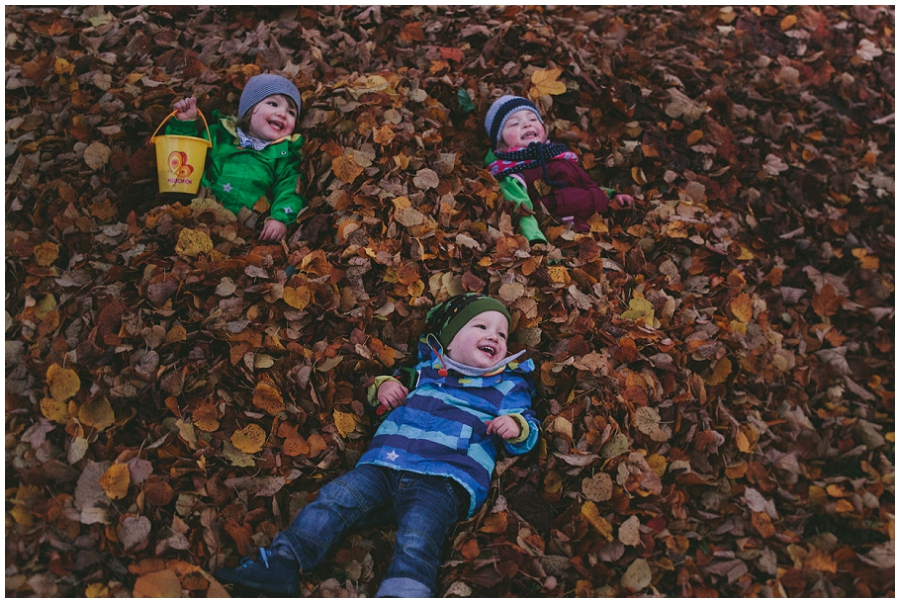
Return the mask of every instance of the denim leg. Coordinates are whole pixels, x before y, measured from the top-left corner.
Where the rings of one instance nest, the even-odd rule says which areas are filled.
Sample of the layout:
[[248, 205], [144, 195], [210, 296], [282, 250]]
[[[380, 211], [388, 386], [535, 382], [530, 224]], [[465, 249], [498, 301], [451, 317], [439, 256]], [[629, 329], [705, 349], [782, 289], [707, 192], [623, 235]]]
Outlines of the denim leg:
[[461, 502], [450, 478], [413, 474], [403, 471], [394, 501], [398, 523], [398, 528], [392, 560], [387, 575], [376, 596], [413, 597], [434, 597], [437, 585], [437, 575], [447, 536], [459, 519]]
[[324, 486], [315, 500], [303, 508], [294, 519], [288, 529], [278, 534], [273, 541], [273, 548], [280, 550], [287, 548], [300, 566], [301, 570], [309, 570], [318, 564], [334, 543], [350, 529], [363, 526], [372, 512], [392, 502], [397, 472], [372, 465], [360, 465]]

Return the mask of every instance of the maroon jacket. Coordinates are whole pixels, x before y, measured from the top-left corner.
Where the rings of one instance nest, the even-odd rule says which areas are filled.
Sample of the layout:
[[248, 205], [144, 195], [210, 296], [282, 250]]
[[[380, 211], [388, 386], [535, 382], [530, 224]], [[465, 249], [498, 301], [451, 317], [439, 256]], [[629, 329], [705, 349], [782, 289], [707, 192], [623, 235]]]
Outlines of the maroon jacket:
[[556, 187], [548, 194], [542, 196], [535, 187], [535, 181], [545, 179], [541, 166], [524, 170], [520, 173], [525, 179], [528, 194], [537, 209], [541, 204], [551, 216], [561, 221], [572, 219], [575, 229], [579, 231], [589, 230], [587, 219], [595, 213], [603, 213], [607, 210], [610, 200], [606, 193], [595, 183], [578, 163], [564, 159], [553, 159], [547, 163], [547, 171], [551, 180], [565, 185]]

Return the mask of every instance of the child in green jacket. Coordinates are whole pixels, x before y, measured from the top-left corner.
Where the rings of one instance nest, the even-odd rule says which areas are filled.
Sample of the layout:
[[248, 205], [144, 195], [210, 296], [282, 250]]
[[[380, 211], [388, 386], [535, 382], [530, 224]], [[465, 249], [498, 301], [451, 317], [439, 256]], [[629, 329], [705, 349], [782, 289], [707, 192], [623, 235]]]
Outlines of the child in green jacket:
[[[271, 210], [258, 237], [263, 241], [279, 241], [284, 239], [289, 225], [294, 223], [298, 213], [307, 203], [297, 191], [303, 136], [293, 133], [301, 105], [300, 94], [295, 85], [285, 78], [274, 74], [260, 74], [249, 79], [241, 95], [237, 118], [229, 117], [220, 119], [209, 127], [212, 145], [201, 184], [208, 187], [225, 208], [237, 214], [244, 207], [251, 208], [263, 195], [269, 200]], [[192, 136], [196, 134], [198, 112], [195, 98], [187, 98], [175, 103], [176, 117], [166, 128], [166, 134]]]
[[[609, 208], [616, 209], [633, 205], [631, 195], [618, 194], [612, 189], [599, 187], [578, 163], [578, 158], [565, 144], [549, 142], [543, 120], [535, 105], [525, 98], [506, 95], [493, 102], [485, 118], [485, 126], [494, 148], [485, 159], [488, 168], [498, 180], [503, 197], [509, 202], [549, 214], [562, 223], [570, 223], [576, 231], [589, 231], [588, 219], [595, 213], [605, 213]], [[534, 215], [527, 215], [520, 220], [519, 231], [533, 244], [547, 242]]]

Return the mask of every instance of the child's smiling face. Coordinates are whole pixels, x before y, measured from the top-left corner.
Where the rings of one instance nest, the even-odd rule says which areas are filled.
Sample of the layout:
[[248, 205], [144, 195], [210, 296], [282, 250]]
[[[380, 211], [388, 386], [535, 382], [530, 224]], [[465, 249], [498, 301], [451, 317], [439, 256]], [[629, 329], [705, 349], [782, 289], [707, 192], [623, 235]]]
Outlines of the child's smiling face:
[[507, 341], [509, 324], [505, 315], [500, 312], [494, 310], [479, 313], [465, 324], [456, 334], [452, 340], [446, 347], [447, 356], [457, 362], [475, 368], [489, 368], [501, 361], [507, 355]]
[[533, 142], [546, 142], [546, 131], [541, 121], [535, 113], [529, 110], [521, 109], [511, 114], [505, 123], [501, 133], [500, 150], [523, 147]]
[[251, 116], [248, 134], [261, 140], [272, 141], [280, 139], [290, 135], [294, 129], [297, 113], [292, 101], [282, 95], [278, 94], [267, 97], [251, 109]]

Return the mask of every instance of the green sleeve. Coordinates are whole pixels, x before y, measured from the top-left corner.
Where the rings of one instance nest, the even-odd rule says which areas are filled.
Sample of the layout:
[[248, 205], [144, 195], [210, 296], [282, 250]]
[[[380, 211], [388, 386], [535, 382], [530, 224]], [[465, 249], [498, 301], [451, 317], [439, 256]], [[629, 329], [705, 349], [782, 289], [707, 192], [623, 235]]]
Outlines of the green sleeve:
[[[533, 204], [524, 186], [518, 179], [511, 177], [505, 177], [499, 182], [501, 194], [505, 200], [518, 206], [523, 205], [530, 210], [533, 210]], [[531, 243], [546, 243], [547, 239], [541, 231], [536, 217], [532, 215], [522, 216], [519, 222], [519, 232]]]
[[[276, 169], [275, 181], [272, 188], [273, 196], [270, 217], [290, 226], [295, 222], [298, 214], [306, 205], [305, 199], [296, 192], [300, 170], [299, 171], [301, 157], [299, 151], [294, 152], [292, 148], [292, 159], [278, 162]], [[302, 142], [302, 137], [297, 148]]]
[[207, 139], [205, 127], [201, 133], [198, 129], [198, 123], [203, 124], [198, 120], [179, 120], [173, 117], [166, 125], [165, 130], [165, 135], [191, 136], [193, 137], [202, 136], [202, 138]]
[[603, 187], [600, 187], [602, 191], [606, 194], [609, 199], [612, 200], [618, 193], [615, 189]]

